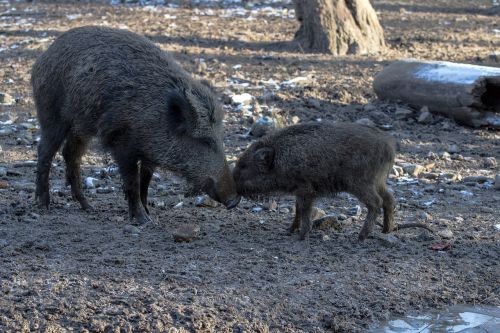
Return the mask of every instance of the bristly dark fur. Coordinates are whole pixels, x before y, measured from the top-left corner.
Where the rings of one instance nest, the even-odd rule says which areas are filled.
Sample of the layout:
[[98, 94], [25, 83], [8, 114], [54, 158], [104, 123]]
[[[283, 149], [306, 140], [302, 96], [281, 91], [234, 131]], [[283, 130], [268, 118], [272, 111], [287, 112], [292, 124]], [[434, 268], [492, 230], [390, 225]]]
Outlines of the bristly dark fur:
[[[99, 27], [83, 27], [70, 30], [60, 36], [34, 64], [32, 72], [32, 81], [34, 97], [42, 132], [42, 137], [39, 147], [37, 185], [37, 197], [42, 207], [49, 204], [48, 185], [48, 175], [52, 158], [59, 147], [66, 141], [63, 152], [66, 161], [68, 182], [72, 185], [73, 194], [85, 208], [89, 207], [80, 189], [79, 163], [90, 137], [98, 136], [106, 148], [110, 150], [120, 167], [132, 215], [140, 215], [145, 219], [142, 208], [138, 207], [136, 188], [141, 192], [140, 198], [145, 207], [148, 185], [154, 168], [158, 166], [180, 173], [198, 188], [202, 187], [208, 178], [216, 178], [218, 197], [224, 199], [235, 196], [234, 183], [228, 173], [223, 148], [223, 112], [213, 91], [205, 84], [193, 79], [172, 57], [146, 38], [128, 31]], [[219, 193], [222, 187], [229, 193]], [[142, 168], [136, 169], [139, 161]], [[207, 145], [208, 140], [214, 144]]]
[[344, 123], [335, 124], [329, 123], [306, 123], [289, 127], [265, 137], [251, 145], [239, 158], [233, 173], [239, 194], [245, 195], [278, 192], [290, 193], [296, 196], [296, 215], [290, 231], [301, 229], [300, 234], [302, 239], [306, 237], [310, 229], [309, 217], [313, 202], [318, 197], [333, 195], [339, 192], [348, 192], [354, 195], [367, 206], [369, 210], [367, 220], [360, 234], [360, 240], [372, 233], [374, 223], [380, 209], [384, 207], [384, 233], [394, 229], [393, 214], [394, 204], [392, 196], [388, 191], [385, 182], [387, 176], [392, 167], [395, 157], [395, 145], [394, 140], [381, 131], [368, 126]]

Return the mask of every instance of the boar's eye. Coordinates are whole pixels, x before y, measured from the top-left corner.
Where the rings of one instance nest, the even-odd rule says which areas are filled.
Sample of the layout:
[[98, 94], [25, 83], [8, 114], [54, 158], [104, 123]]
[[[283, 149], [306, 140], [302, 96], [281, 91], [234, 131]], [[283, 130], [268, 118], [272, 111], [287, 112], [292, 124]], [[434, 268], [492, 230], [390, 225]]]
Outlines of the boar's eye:
[[200, 138], [199, 141], [204, 145], [211, 149], [215, 149], [214, 150], [217, 148], [216, 143], [214, 139], [210, 138], [206, 137], [208, 138]]

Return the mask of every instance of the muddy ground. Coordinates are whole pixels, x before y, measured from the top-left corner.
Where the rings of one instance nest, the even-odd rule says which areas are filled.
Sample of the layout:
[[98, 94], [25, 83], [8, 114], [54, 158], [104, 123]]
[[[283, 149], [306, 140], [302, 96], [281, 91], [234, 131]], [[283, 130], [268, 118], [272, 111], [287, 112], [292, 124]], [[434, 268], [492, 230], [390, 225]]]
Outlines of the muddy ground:
[[[439, 0], [373, 1], [386, 34], [387, 50], [379, 55], [339, 57], [305, 53], [290, 41], [298, 27], [290, 4], [275, 1], [263, 10], [257, 0], [243, 7], [224, 5], [175, 7], [0, 1], [0, 92], [7, 93], [0, 110], [0, 332], [87, 332], [288, 332], [365, 331], [390, 317], [458, 304], [499, 305], [500, 193], [494, 182], [500, 156], [499, 131], [464, 128], [439, 115], [419, 122], [419, 110], [410, 112], [404, 106], [377, 101], [371, 86], [374, 75], [392, 60], [408, 57], [454, 61], [500, 67], [500, 17], [484, 14], [491, 1]], [[36, 150], [38, 131], [28, 73], [35, 59], [62, 32], [73, 27], [91, 24], [125, 28], [144, 34], [175, 55], [186, 69], [210, 81], [218, 88], [226, 107], [226, 150], [231, 161], [254, 139], [247, 134], [253, 121], [264, 115], [283, 123], [312, 120], [354, 121], [366, 117], [401, 141], [396, 170], [388, 180], [398, 202], [397, 223], [421, 222], [436, 230], [436, 234], [413, 228], [394, 232], [392, 238], [380, 238], [380, 227], [374, 238], [358, 244], [357, 236], [367, 211], [358, 209], [359, 201], [347, 195], [321, 200], [316, 205], [337, 220], [333, 227], [313, 231], [308, 241], [300, 241], [286, 232], [292, 217], [293, 198], [285, 196], [244, 201], [235, 209], [195, 207], [195, 198], [184, 198], [184, 181], [162, 170], [152, 181], [150, 201], [155, 224], [141, 229], [130, 225], [115, 165], [96, 143], [83, 160], [84, 178], [90, 183], [85, 192], [96, 211], [89, 213], [81, 211], [64, 185], [64, 168], [60, 154], [54, 161], [51, 177], [53, 205], [48, 213], [33, 206]], [[201, 227], [199, 238], [189, 243], [174, 243], [173, 230], [187, 223]], [[231, 95], [247, 92], [256, 98], [249, 107], [231, 105]], [[430, 245], [449, 244], [448, 251], [431, 251]], [[410, 175], [416, 167], [422, 173]]]

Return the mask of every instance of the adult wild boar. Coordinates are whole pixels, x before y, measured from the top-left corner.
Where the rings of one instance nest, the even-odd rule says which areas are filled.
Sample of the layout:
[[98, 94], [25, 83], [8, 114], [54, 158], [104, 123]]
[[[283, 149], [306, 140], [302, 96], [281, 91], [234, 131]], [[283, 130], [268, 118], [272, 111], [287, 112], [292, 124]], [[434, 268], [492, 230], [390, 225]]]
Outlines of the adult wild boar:
[[250, 195], [277, 192], [290, 193], [296, 195], [296, 214], [289, 231], [293, 232], [300, 227], [300, 238], [304, 239], [311, 229], [310, 216], [313, 203], [316, 198], [341, 192], [351, 193], [367, 206], [368, 210], [367, 218], [358, 238], [362, 240], [372, 234], [375, 221], [382, 207], [384, 211], [384, 223], [383, 232], [391, 232], [394, 228], [394, 200], [385, 183], [386, 178], [393, 165], [395, 156], [395, 144], [391, 138], [378, 130], [367, 126], [345, 123], [306, 123], [288, 127], [261, 139], [250, 146], [240, 157], [233, 171], [238, 193], [242, 195]]
[[94, 136], [99, 137], [105, 149], [109, 150], [117, 163], [123, 180], [125, 195], [128, 201], [130, 218], [141, 224], [151, 222], [147, 205], [148, 188], [154, 169], [161, 167], [180, 174], [197, 190], [204, 190], [214, 199], [230, 208], [240, 202], [225, 157], [223, 147], [223, 112], [212, 90], [206, 85], [192, 78], [173, 58], [147, 39], [129, 31], [89, 26], [69, 30], [56, 39], [46, 52], [38, 58], [32, 69], [32, 82], [34, 97], [41, 129], [41, 139], [38, 149], [36, 192], [38, 204], [43, 207], [49, 207], [49, 173], [52, 160], [56, 152], [65, 141], [62, 153], [66, 166], [66, 180], [71, 186], [72, 194], [85, 210], [90, 207], [81, 190], [80, 163], [89, 141]]

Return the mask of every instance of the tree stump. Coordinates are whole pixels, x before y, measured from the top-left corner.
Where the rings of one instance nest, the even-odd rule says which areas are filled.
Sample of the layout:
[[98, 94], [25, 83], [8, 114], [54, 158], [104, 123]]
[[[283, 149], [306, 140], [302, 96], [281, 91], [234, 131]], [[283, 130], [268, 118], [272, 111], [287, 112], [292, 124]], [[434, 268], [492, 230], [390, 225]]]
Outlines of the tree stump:
[[301, 24], [299, 29], [296, 33], [295, 38], [304, 49], [337, 55], [377, 53], [385, 47], [383, 31], [375, 12], [369, 0], [294, 0], [296, 16]]
[[402, 102], [416, 108], [427, 106], [432, 113], [439, 113], [454, 119], [459, 123], [474, 127], [485, 126], [496, 128], [500, 128], [500, 68], [446, 62], [434, 61], [403, 60], [392, 63], [378, 74], [374, 80], [373, 87], [378, 98]]

